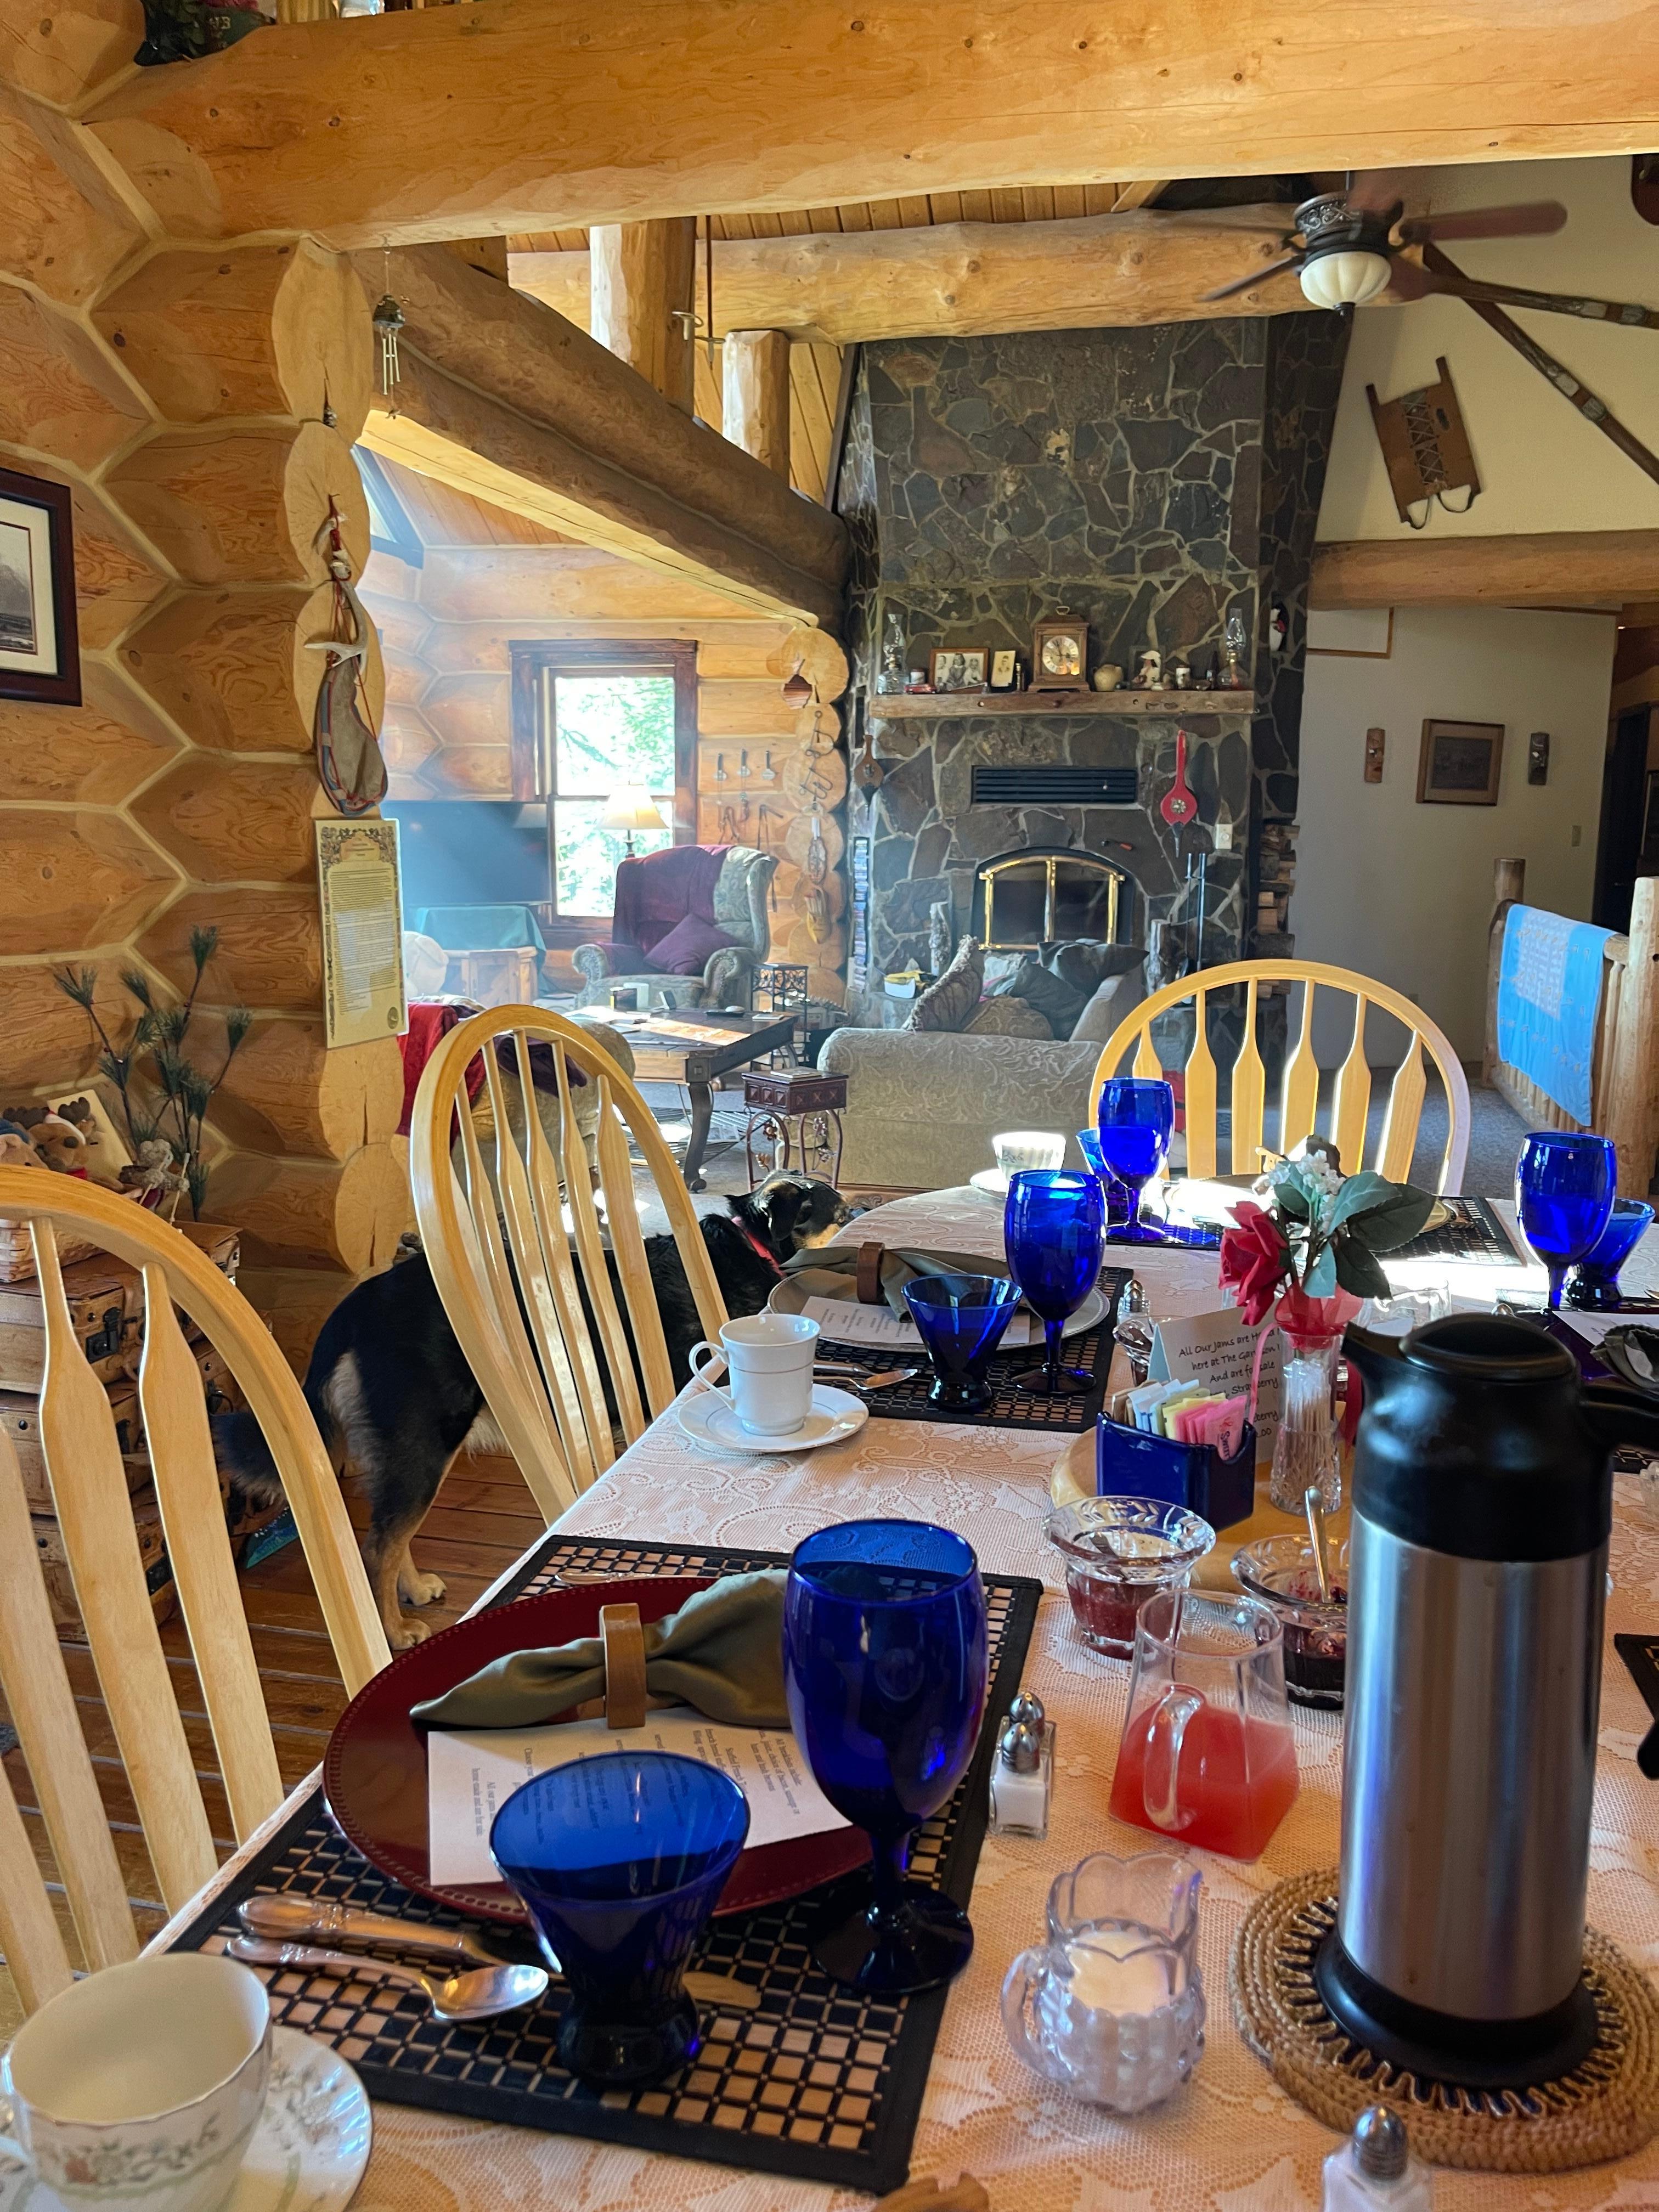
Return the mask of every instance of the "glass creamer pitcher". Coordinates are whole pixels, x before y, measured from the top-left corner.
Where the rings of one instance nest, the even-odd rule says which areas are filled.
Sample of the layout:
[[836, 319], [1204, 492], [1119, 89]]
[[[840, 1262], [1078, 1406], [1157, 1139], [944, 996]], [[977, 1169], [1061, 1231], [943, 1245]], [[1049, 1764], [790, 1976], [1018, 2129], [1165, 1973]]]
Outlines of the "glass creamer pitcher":
[[1249, 1599], [1182, 1589], [1154, 1597], [1139, 1614], [1128, 1705], [1110, 1797], [1112, 1816], [1166, 1836], [1184, 1848], [1205, 1848], [1247, 1862], [1258, 1858], [1297, 1794], [1297, 1771], [1286, 1698], [1281, 1628], [1271, 1609]]
[[1190, 1862], [1170, 1851], [1152, 1850], [1123, 1861], [1109, 1853], [1095, 1854], [1054, 1881], [1048, 1902], [1048, 1942], [1017, 1958], [1005, 1982], [1001, 2002], [1006, 2029], [1014, 2051], [1031, 2069], [1116, 2112], [1136, 2112], [1164, 2100], [1188, 2077], [1202, 2050], [1206, 2004], [1195, 1949], [1200, 1873]]

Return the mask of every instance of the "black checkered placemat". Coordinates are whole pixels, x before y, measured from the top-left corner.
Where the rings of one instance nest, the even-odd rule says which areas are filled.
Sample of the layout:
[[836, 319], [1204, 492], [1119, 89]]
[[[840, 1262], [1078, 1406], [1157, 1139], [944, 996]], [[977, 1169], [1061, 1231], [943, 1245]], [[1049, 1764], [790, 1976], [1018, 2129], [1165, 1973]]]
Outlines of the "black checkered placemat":
[[[993, 1395], [990, 1408], [980, 1413], [963, 1413], [934, 1406], [927, 1397], [934, 1377], [927, 1364], [915, 1379], [871, 1392], [864, 1400], [872, 1417], [1011, 1427], [1020, 1430], [1081, 1433], [1092, 1428], [1103, 1407], [1109, 1382], [1115, 1325], [1122, 1294], [1133, 1275], [1129, 1268], [1103, 1267], [1097, 1285], [1107, 1303], [1107, 1311], [1097, 1326], [1064, 1342], [1064, 1364], [1090, 1376], [1090, 1389], [1072, 1396], [1015, 1389], [1015, 1378], [1042, 1365], [1042, 1341], [995, 1356], [989, 1363], [987, 1379]], [[820, 1348], [825, 1358], [843, 1358], [869, 1366], [873, 1357], [868, 1346], [843, 1345], [826, 1337]]]
[[[753, 1984], [760, 1996], [755, 2009], [703, 2014], [706, 2042], [693, 2065], [648, 2091], [599, 2093], [573, 2080], [553, 2056], [563, 1985], [556, 1978], [543, 2005], [471, 2025], [439, 2023], [418, 1994], [290, 1971], [264, 1970], [276, 2020], [331, 2045], [355, 2065], [374, 2098], [881, 2193], [903, 2183], [946, 1990], [898, 2000], [867, 2000], [833, 1982], [812, 1964], [807, 1938], [830, 1892], [824, 1889], [781, 1905], [711, 1922], [692, 1964]], [[235, 1909], [251, 1893], [283, 1891], [444, 1926], [462, 1926], [461, 1916], [416, 1897], [367, 1864], [329, 1821], [319, 1792], [307, 1800], [252, 1864], [178, 1939], [178, 1948], [220, 1949], [239, 1929]], [[553, 1534], [500, 1602], [580, 1579], [717, 1574], [787, 1565], [779, 1554]], [[950, 1807], [917, 1835], [910, 1872], [967, 1906], [983, 1835], [994, 1729], [988, 1725]], [[987, 1716], [1006, 1712], [1018, 1686], [1042, 1587], [1034, 1580], [987, 1577], [991, 1680]]]

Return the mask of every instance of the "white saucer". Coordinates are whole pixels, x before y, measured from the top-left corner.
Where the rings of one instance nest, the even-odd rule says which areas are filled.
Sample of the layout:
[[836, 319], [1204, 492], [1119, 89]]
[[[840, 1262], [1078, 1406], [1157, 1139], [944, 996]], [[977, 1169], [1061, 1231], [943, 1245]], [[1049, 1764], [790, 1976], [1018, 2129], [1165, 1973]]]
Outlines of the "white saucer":
[[969, 1178], [971, 1187], [980, 1192], [1006, 1200], [1008, 1188], [1006, 1174], [1000, 1168], [993, 1167], [975, 1171]]
[[677, 1403], [676, 1417], [684, 1431], [697, 1443], [727, 1452], [758, 1455], [810, 1450], [851, 1436], [865, 1425], [869, 1417], [867, 1406], [849, 1393], [827, 1386], [814, 1385], [811, 1410], [802, 1427], [788, 1434], [768, 1438], [754, 1435], [739, 1423], [728, 1391], [712, 1388], [694, 1392]]
[[329, 2046], [287, 2027], [273, 2027], [270, 2072], [266, 2101], [226, 2212], [343, 2212], [356, 2191], [369, 2156], [373, 2128], [370, 2102], [356, 2069]]

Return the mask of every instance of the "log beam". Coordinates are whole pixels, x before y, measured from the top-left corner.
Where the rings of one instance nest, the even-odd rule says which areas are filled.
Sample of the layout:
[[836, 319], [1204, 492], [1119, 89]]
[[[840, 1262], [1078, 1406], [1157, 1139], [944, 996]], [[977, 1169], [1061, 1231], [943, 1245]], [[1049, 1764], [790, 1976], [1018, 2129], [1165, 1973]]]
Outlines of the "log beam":
[[790, 341], [786, 332], [769, 330], [745, 330], [729, 332], [722, 347], [723, 383], [722, 433], [726, 440], [787, 482], [790, 470]]
[[599, 21], [588, 0], [477, 0], [478, 4], [271, 27], [187, 69], [134, 71], [86, 116], [174, 237], [301, 230], [352, 246], [665, 218], [703, 211], [783, 211], [919, 192], [1094, 181], [1626, 154], [1659, 144], [1659, 13], [1650, 0], [1576, 0], [1520, 12], [1507, 0], [1426, 0], [1412, 13], [1407, 67], [1397, 0], [1351, 0], [1334, 24], [1311, 31], [1306, 8], [1278, 0], [1200, 9], [1157, 0], [1109, 9], [1053, 0], [1001, 0], [952, 28], [933, 0], [902, 0], [858, 15], [828, 0], [615, 0]]
[[[999, 334], [1012, 331], [1124, 326], [1305, 310], [1306, 302], [1295, 283], [1273, 282], [1220, 302], [1204, 302], [1200, 295], [1275, 258], [1294, 212], [1287, 204], [1167, 214], [1142, 211], [1012, 224], [955, 223], [906, 229], [715, 241], [714, 265], [714, 334], [749, 329], [783, 330], [794, 340], [843, 345], [890, 337]], [[586, 320], [590, 254], [575, 252], [512, 254], [508, 264], [514, 284], [575, 322]]]
[[[362, 441], [375, 451], [577, 538], [678, 576], [690, 576], [768, 615], [785, 611], [829, 625], [838, 620], [848, 545], [844, 525], [677, 408], [575, 326], [439, 250], [416, 247], [391, 254], [391, 287], [406, 314], [402, 380], [371, 416]], [[370, 287], [384, 283], [382, 255], [364, 256], [361, 274]]]
[[1310, 584], [1309, 605], [1316, 611], [1391, 606], [1447, 605], [1620, 609], [1629, 600], [1659, 595], [1659, 529], [1334, 542], [1316, 546]]
[[650, 223], [595, 227], [587, 256], [591, 309], [585, 323], [595, 339], [646, 378], [658, 392], [688, 416], [693, 412], [694, 360], [690, 325], [696, 267], [696, 217]]

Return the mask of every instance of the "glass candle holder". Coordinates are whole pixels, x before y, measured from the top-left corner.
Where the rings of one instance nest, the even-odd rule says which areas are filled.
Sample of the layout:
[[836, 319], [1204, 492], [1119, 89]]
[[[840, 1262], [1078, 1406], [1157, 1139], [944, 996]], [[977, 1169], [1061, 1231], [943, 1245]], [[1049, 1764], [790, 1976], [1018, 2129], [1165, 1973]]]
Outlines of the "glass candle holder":
[[702, 2041], [695, 2003], [684, 1987], [683, 1971], [748, 1835], [750, 1811], [741, 1789], [719, 1768], [672, 1753], [609, 1753], [543, 1772], [506, 1798], [491, 1825], [490, 1850], [501, 1875], [524, 1902], [544, 1949], [569, 1990], [555, 2047], [561, 2064], [579, 2078], [605, 2088], [636, 2087], [661, 2079], [695, 2057]]
[[1196, 1513], [1163, 1500], [1128, 1497], [1085, 1498], [1049, 1514], [1045, 1533], [1064, 1559], [1067, 1594], [1080, 1639], [1092, 1649], [1115, 1658], [1132, 1658], [1139, 1611], [1159, 1592], [1187, 1585], [1195, 1563], [1213, 1547], [1216, 1531]]
[[1017, 2055], [1035, 2072], [1115, 2112], [1135, 2113], [1163, 2100], [1188, 2078], [1203, 2049], [1206, 2003], [1195, 1948], [1201, 1874], [1190, 1862], [1170, 1852], [1152, 1850], [1126, 1859], [1098, 1852], [1055, 1880], [1048, 1900], [1048, 1942], [1017, 1957], [1004, 1983], [1001, 2003], [1006, 2032]]
[[1340, 1710], [1345, 1695], [1349, 1549], [1346, 1540], [1325, 1545], [1330, 1596], [1322, 1600], [1311, 1543], [1300, 1534], [1286, 1534], [1264, 1538], [1240, 1548], [1231, 1563], [1231, 1571], [1245, 1595], [1267, 1606], [1281, 1624], [1286, 1692], [1291, 1703]]

